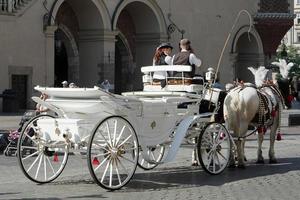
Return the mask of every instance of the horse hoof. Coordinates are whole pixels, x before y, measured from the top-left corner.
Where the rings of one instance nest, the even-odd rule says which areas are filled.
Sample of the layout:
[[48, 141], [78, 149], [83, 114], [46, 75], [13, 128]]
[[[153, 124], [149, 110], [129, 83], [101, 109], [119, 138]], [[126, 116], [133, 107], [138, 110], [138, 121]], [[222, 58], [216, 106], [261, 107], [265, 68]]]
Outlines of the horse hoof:
[[245, 165], [241, 164], [238, 164], [237, 168], [238, 167], [240, 169], [245, 169], [246, 168]]
[[195, 162], [192, 162], [191, 166], [199, 166], [198, 162], [197, 161], [193, 161]]
[[256, 164], [264, 164], [265, 163], [264, 160], [258, 160], [257, 159]]
[[269, 164], [274, 164], [278, 163], [276, 159], [270, 159], [269, 162]]

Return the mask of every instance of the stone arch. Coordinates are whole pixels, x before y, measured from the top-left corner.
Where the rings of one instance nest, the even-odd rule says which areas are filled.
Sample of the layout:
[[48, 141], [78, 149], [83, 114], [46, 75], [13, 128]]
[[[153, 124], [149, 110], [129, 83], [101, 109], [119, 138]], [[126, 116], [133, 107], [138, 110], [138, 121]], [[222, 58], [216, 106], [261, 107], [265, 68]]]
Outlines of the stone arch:
[[239, 29], [235, 35], [233, 41], [231, 51], [233, 56], [234, 55], [235, 57], [233, 62], [234, 68], [234, 78], [239, 78], [247, 82], [254, 82], [254, 78], [250, 71], [247, 68], [251, 66], [257, 67], [261, 65], [264, 65], [264, 58], [263, 47], [261, 39], [258, 33], [253, 29], [248, 33], [249, 26], [244, 26]]
[[[123, 0], [117, 7], [113, 16], [112, 29], [124, 36], [129, 45], [132, 56], [133, 61], [132, 68], [128, 71], [133, 71], [133, 75], [134, 79], [132, 80], [134, 84], [133, 86], [133, 90], [142, 89], [142, 75], [140, 69], [141, 66], [152, 65], [152, 59], [155, 49], [160, 42], [167, 40], [166, 28], [166, 24], [163, 13], [155, 1], [151, 0]], [[118, 77], [122, 77], [121, 75]]]
[[[106, 7], [102, 1], [90, 0], [85, 1], [79, 0], [58, 0], [52, 10], [52, 14], [60, 31], [62, 30], [69, 42], [67, 44], [69, 50], [68, 61], [73, 65], [68, 72], [70, 81], [75, 81], [76, 84], [83, 87], [92, 87], [102, 81], [102, 74], [105, 68], [104, 63], [105, 51], [104, 53], [105, 40], [105, 36], [110, 29], [111, 25]], [[77, 52], [72, 52], [71, 49], [77, 47]], [[72, 53], [77, 56], [73, 57], [72, 58]]]
[[117, 29], [117, 22], [120, 15], [124, 8], [130, 4], [135, 3], [142, 3], [149, 7], [154, 14], [157, 20], [158, 20], [159, 28], [161, 35], [161, 37], [167, 37], [167, 31], [166, 29], [167, 27], [163, 12], [162, 11], [155, 1], [151, 0], [124, 0], [119, 4], [114, 13], [112, 21], [112, 29], [115, 30]]
[[[108, 30], [112, 29], [111, 28], [111, 22], [108, 10], [103, 1], [93, 0], [88, 0], [92, 2], [96, 7], [98, 11], [98, 14], [101, 15], [102, 25], [103, 23], [103, 29]], [[59, 9], [63, 3], [71, 0], [57, 0], [57, 1], [51, 10], [51, 14], [53, 17], [51, 21], [51, 24], [54, 24], [53, 18], [55, 19]], [[76, 0], [77, 1], [79, 0]]]

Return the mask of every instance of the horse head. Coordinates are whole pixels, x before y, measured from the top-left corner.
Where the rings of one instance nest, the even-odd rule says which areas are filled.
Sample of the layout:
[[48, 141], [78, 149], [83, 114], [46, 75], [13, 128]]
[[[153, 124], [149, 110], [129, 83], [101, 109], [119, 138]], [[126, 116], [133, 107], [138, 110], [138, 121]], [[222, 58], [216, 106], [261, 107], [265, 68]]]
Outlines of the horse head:
[[248, 67], [248, 68], [252, 73], [254, 75], [256, 87], [257, 85], [258, 87], [263, 85], [264, 81], [266, 80], [267, 74], [269, 70], [264, 67], [265, 66], [261, 66], [257, 69], [256, 69], [252, 67]]
[[294, 64], [294, 63], [291, 62], [287, 63], [285, 59], [279, 59], [279, 62], [272, 62], [272, 64], [279, 67], [280, 73], [283, 78], [284, 79], [288, 79], [288, 75], [289, 71]]
[[290, 83], [288, 77], [288, 75], [289, 71], [294, 64], [295, 63], [289, 62], [291, 63], [287, 63], [285, 59], [279, 59], [279, 62], [272, 62], [272, 64], [279, 67], [280, 73], [282, 77], [282, 79], [278, 80], [277, 83], [280, 91], [284, 99], [285, 105], [288, 107], [286, 108], [291, 108], [290, 93]]

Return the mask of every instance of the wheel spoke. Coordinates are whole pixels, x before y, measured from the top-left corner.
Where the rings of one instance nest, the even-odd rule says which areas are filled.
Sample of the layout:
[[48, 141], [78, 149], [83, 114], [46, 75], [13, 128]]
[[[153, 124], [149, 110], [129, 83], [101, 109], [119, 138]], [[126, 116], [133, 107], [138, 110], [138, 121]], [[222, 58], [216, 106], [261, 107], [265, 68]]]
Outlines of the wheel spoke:
[[119, 141], [121, 138], [126, 127], [125, 124], [122, 128], [120, 133], [116, 141], [115, 147], [116, 146], [117, 146], [119, 142]]
[[120, 157], [127, 161], [132, 163], [135, 164], [135, 162], [131, 160], [130, 160], [127, 158], [123, 156], [118, 156]]
[[[121, 181], [120, 175], [118, 169], [117, 164], [115, 164], [115, 168], [118, 179], [119, 183], [120, 186], [122, 182]], [[115, 162], [117, 161], [116, 159]]]
[[37, 170], [35, 175], [35, 179], [37, 179], [37, 178], [40, 168], [44, 155], [43, 153], [42, 153], [40, 158]]
[[105, 153], [97, 154], [93, 157], [98, 157], [105, 156], [111, 153], [109, 152]]
[[41, 156], [42, 154], [41, 152], [38, 156], [27, 170], [27, 174], [29, 172], [38, 160]]
[[220, 151], [216, 152], [226, 161], [228, 160]]
[[215, 157], [219, 166], [220, 169], [222, 165], [223, 164], [221, 164], [217, 153], [215, 153]]
[[107, 121], [106, 122], [106, 126], [107, 132], [109, 143], [111, 147], [113, 146], [112, 143], [111, 136], [109, 128], [109, 125]]
[[41, 153], [37, 151], [33, 153], [24, 158], [22, 158], [22, 162], [23, 161], [38, 154], [39, 153]]
[[209, 168], [212, 158], [212, 151], [210, 151], [208, 155], [208, 163], [206, 164], [206, 168]]
[[46, 158], [47, 160], [51, 169], [52, 169], [53, 175], [55, 174], [55, 171], [53, 166], [49, 158], [47, 156]]
[[110, 157], [111, 156], [107, 156], [94, 170], [95, 172], [107, 161]]
[[150, 154], [154, 161], [156, 161], [156, 159], [153, 152], [151, 151], [150, 150]]
[[47, 179], [47, 173], [46, 160], [46, 156], [43, 156], [44, 168], [45, 182]]
[[[32, 137], [26, 134], [24, 135], [31, 140], [31, 141], [37, 145], [37, 142], [32, 138], [33, 136]], [[24, 138], [23, 142], [25, 140]]]
[[101, 130], [98, 130], [98, 131], [107, 144], [110, 148], [111, 146], [110, 144], [105, 137], [103, 135]]
[[212, 156], [213, 168], [213, 172], [217, 171], [216, 170], [216, 165], [214, 157], [215, 157], [215, 153], [213, 151]]
[[21, 148], [22, 150], [26, 149], [37, 150], [39, 148], [32, 146], [22, 146]]
[[127, 152], [134, 150], [135, 150], [139, 147], [134, 147], [127, 149], [122, 149]]
[[133, 135], [129, 135], [122, 143], [117, 146], [117, 148], [118, 148], [128, 141], [132, 136]]
[[145, 160], [143, 157], [140, 164], [143, 165]]
[[119, 158], [117, 158], [117, 160], [120, 165], [123, 169], [123, 170], [128, 176], [129, 172], [128, 171]]
[[109, 184], [110, 188], [112, 186], [112, 182], [113, 176], [112, 178], [113, 166], [113, 160], [111, 160], [110, 163], [110, 179]]
[[102, 176], [101, 181], [103, 183], [105, 177], [110, 163], [110, 159], [106, 166]]
[[117, 125], [117, 120], [115, 120], [115, 124], [114, 128], [113, 139], [112, 143], [114, 143], [111, 145], [115, 146], [116, 144], [116, 139]]

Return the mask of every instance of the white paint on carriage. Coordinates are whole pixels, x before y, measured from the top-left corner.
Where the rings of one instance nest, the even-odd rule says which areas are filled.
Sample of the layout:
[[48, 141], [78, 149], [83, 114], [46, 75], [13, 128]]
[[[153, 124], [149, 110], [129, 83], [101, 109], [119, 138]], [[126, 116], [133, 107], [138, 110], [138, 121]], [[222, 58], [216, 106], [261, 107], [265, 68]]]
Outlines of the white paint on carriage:
[[96, 86], [93, 87], [95, 88], [59, 88], [49, 87], [45, 87], [35, 86], [34, 89], [41, 92], [42, 93], [46, 94], [51, 98], [69, 98], [92, 99], [96, 99], [100, 97], [101, 96], [109, 96], [110, 94], [108, 93]]
[[40, 137], [46, 141], [51, 142], [49, 141], [56, 142], [66, 142], [66, 136], [71, 142], [75, 144], [79, 144], [81, 142], [88, 142], [88, 139], [93, 127], [93, 123], [89, 121], [84, 120], [80, 119], [72, 119], [59, 118], [55, 119], [41, 119], [37, 121], [37, 124], [39, 128]]
[[[164, 144], [173, 140], [174, 133], [175, 134], [174, 143], [168, 159], [173, 159], [179, 147], [176, 143], [181, 143], [183, 138], [188, 134], [188, 128], [195, 120], [205, 116], [199, 114], [199, 107], [198, 103], [201, 102], [203, 85], [192, 84], [188, 85], [184, 84], [179, 84], [175, 85], [168, 85], [163, 89], [154, 89], [158, 86], [153, 85], [152, 89], [145, 85], [144, 91], [132, 92], [128, 92], [118, 95], [106, 92], [97, 87], [91, 88], [55, 88], [35, 87], [35, 89], [50, 96], [45, 103], [33, 98], [36, 101], [42, 104], [48, 105], [50, 109], [57, 110], [62, 113], [61, 118], [54, 120], [39, 121], [39, 126], [43, 131], [45, 136], [50, 137], [51, 140], [63, 140], [60, 136], [55, 135], [55, 131], [57, 124], [63, 131], [68, 130], [72, 132], [71, 141], [75, 143], [82, 141], [82, 137], [86, 137], [86, 133], [88, 129], [84, 130], [84, 135], [80, 135], [80, 127], [83, 122], [91, 127], [89, 133], [101, 121], [109, 116], [117, 115], [125, 118], [131, 123], [137, 134], [142, 149], [146, 149], [150, 146], [160, 144]], [[145, 74], [156, 71], [176, 71], [187, 72], [191, 71], [191, 66], [151, 66], [141, 68]], [[188, 103], [184, 109], [177, 106], [183, 103]], [[211, 115], [214, 113], [209, 113], [205, 115]], [[187, 79], [183, 76], [182, 79]]]
[[141, 72], [144, 72], [142, 73], [147, 74], [151, 72], [160, 71], [175, 71], [184, 72], [188, 72], [192, 71], [192, 67], [188, 65], [158, 65], [156, 66], [145, 66], [141, 68]]

